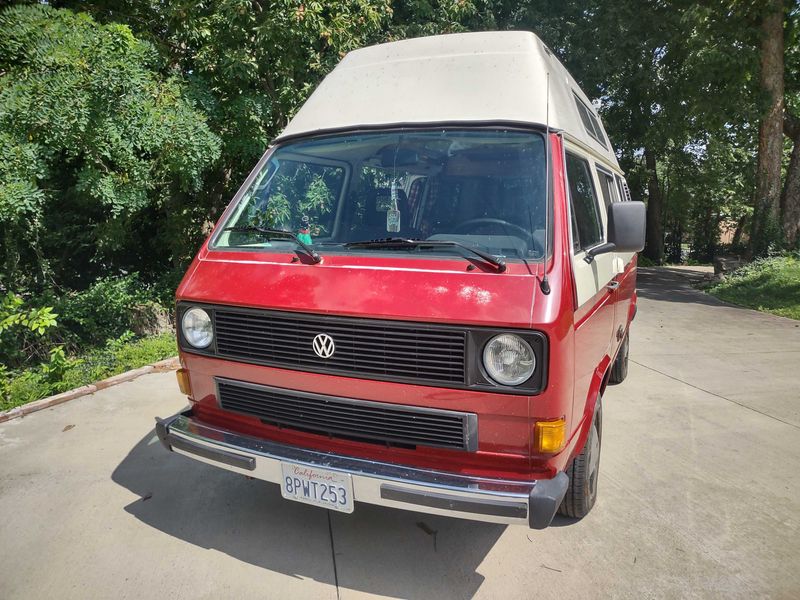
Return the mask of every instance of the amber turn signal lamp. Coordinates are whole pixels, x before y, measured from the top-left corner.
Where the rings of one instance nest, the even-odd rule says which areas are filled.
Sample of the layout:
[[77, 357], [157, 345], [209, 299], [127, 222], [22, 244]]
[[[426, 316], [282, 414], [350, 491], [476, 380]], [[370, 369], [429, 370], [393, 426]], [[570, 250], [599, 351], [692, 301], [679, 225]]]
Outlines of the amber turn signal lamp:
[[539, 453], [556, 453], [562, 449], [566, 440], [566, 422], [564, 418], [548, 421], [540, 421], [535, 424], [534, 434], [535, 444], [535, 450]]
[[191, 389], [188, 370], [183, 368], [181, 368], [176, 371], [176, 375], [181, 393], [188, 396], [191, 396]]

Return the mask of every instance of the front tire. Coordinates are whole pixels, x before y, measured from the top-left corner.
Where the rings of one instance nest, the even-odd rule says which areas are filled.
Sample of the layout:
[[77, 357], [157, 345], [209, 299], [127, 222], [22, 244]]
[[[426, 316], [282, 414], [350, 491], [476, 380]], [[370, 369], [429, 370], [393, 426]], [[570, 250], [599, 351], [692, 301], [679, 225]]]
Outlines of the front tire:
[[629, 358], [629, 332], [626, 333], [615, 360], [612, 366], [609, 381], [610, 384], [618, 384], [623, 382], [627, 376], [628, 372]]
[[559, 514], [569, 517], [580, 519], [587, 515], [594, 505], [597, 498], [597, 488], [601, 442], [601, 431], [602, 423], [600, 399], [598, 399], [598, 405], [592, 425], [583, 449], [579, 455], [574, 458], [565, 472], [569, 478], [569, 484], [563, 500], [558, 510]]

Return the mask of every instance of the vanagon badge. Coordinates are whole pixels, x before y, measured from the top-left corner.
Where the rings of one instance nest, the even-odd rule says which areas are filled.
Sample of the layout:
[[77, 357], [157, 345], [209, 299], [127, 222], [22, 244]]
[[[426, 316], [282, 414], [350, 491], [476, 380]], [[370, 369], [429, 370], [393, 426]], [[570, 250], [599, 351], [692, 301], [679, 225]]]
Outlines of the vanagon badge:
[[315, 353], [320, 357], [326, 359], [332, 357], [335, 351], [335, 347], [334, 340], [327, 334], [318, 334], [313, 340], [312, 346]]

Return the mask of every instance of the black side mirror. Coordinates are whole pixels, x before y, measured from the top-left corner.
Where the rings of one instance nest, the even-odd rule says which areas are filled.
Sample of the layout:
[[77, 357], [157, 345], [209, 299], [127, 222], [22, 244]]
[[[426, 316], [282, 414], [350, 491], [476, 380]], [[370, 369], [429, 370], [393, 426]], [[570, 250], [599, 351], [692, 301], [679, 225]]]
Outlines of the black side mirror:
[[613, 202], [608, 208], [608, 227], [607, 242], [589, 250], [586, 259], [588, 263], [597, 255], [614, 251], [619, 252], [639, 252], [644, 248], [645, 242], [646, 216], [646, 207], [643, 202], [635, 201]]
[[608, 208], [608, 234], [607, 239], [609, 243], [614, 243], [616, 252], [638, 252], [644, 249], [645, 243], [646, 217], [646, 207], [644, 203], [639, 201], [613, 202]]

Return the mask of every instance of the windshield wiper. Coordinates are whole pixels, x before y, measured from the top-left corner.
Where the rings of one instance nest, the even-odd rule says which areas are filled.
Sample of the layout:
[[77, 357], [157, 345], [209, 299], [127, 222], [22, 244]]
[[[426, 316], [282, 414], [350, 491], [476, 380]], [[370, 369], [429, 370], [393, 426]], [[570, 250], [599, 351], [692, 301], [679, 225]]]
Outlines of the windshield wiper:
[[224, 231], [248, 233], [258, 233], [263, 235], [264, 239], [270, 241], [272, 237], [288, 238], [293, 240], [299, 246], [310, 256], [315, 264], [319, 264], [322, 260], [321, 256], [312, 248], [300, 239], [297, 234], [289, 230], [271, 228], [267, 228], [251, 225], [246, 226], [240, 226], [226, 227]]
[[461, 243], [456, 241], [446, 240], [417, 240], [393, 237], [384, 239], [357, 241], [344, 244], [346, 248], [402, 248], [425, 247], [457, 247], [470, 252], [496, 267], [498, 273], [503, 273], [506, 269], [506, 262], [501, 258], [497, 257], [473, 247]]

